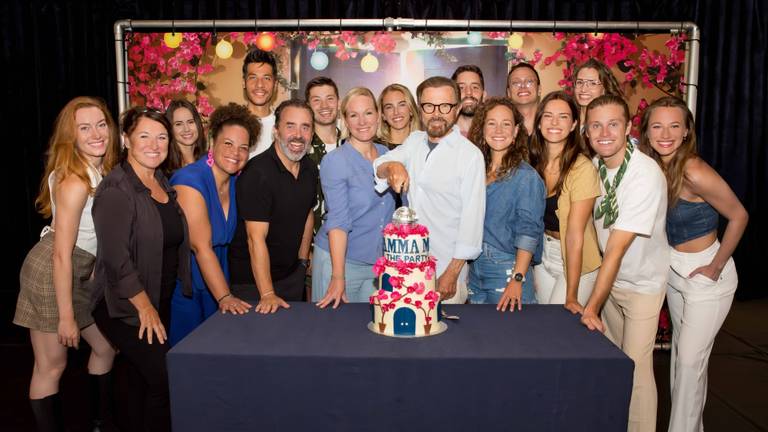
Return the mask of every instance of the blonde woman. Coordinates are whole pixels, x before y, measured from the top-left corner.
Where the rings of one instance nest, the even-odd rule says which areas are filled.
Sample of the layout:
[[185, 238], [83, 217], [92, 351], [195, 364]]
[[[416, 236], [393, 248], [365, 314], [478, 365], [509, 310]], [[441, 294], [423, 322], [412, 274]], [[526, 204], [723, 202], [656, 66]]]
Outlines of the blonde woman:
[[341, 102], [341, 111], [347, 135], [344, 144], [325, 156], [319, 172], [327, 211], [323, 224], [315, 237], [312, 272], [312, 300], [321, 308], [331, 305], [335, 308], [342, 302], [367, 302], [374, 289], [373, 265], [381, 254], [381, 227], [390, 220], [395, 208], [395, 198], [391, 188], [380, 194], [372, 187], [373, 171], [372, 161], [389, 151], [387, 147], [375, 142], [379, 116], [374, 95], [366, 88], [358, 87], [350, 90]]
[[378, 135], [380, 140], [391, 149], [400, 144], [407, 138], [410, 133], [422, 129], [419, 113], [416, 104], [412, 95], [408, 88], [400, 84], [391, 84], [383, 89], [378, 99], [378, 104], [381, 121], [379, 125]]

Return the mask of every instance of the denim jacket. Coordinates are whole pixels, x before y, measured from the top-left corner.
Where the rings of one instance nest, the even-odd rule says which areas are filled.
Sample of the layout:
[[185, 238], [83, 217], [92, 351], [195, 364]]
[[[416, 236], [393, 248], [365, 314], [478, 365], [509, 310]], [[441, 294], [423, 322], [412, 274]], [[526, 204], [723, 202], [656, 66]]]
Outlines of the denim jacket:
[[486, 208], [483, 232], [483, 241], [494, 248], [514, 255], [519, 247], [533, 253], [532, 265], [541, 263], [542, 241], [544, 229], [543, 219], [545, 210], [546, 189], [544, 183], [536, 171], [527, 162], [521, 162], [518, 167], [513, 170], [507, 175], [486, 186]]

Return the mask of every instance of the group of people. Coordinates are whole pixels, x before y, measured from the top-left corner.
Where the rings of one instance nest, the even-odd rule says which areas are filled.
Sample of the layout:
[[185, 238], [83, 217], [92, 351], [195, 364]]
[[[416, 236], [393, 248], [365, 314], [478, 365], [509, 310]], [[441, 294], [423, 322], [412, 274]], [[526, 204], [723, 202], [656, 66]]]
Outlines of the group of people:
[[[388, 85], [377, 98], [368, 88], [355, 87], [341, 97], [333, 79], [317, 76], [305, 86], [304, 99], [288, 99], [274, 109], [278, 68], [271, 52], [249, 51], [243, 65], [244, 106], [233, 103], [215, 109], [206, 130], [194, 105], [182, 100], [172, 102], [165, 112], [136, 106], [121, 114], [119, 130], [102, 100], [78, 96], [64, 107], [55, 123], [37, 207], [51, 222], [23, 263], [15, 323], [30, 329], [35, 361], [30, 388], [31, 405], [40, 431], [61, 430], [61, 404], [58, 390], [69, 347], [77, 347], [82, 336], [92, 348], [88, 369], [92, 381], [94, 422], [102, 431], [114, 430], [111, 366], [118, 351], [137, 372], [136, 387], [145, 395], [137, 430], [170, 430], [168, 380], [165, 353], [213, 313], [273, 313], [295, 301], [310, 300], [322, 308], [348, 302], [365, 302], [376, 289], [372, 266], [381, 255], [381, 232], [400, 204], [412, 207], [431, 234], [431, 252], [437, 259], [437, 291], [445, 303], [491, 303], [504, 313], [533, 303], [562, 304], [592, 330], [600, 330], [635, 362], [628, 431], [655, 430], [657, 397], [651, 360], [660, 308], [666, 296], [673, 322], [670, 431], [700, 430], [706, 394], [706, 369], [714, 338], [730, 307], [738, 281], [732, 255], [747, 223], [747, 213], [727, 184], [697, 153], [694, 118], [683, 101], [669, 96], [653, 102], [643, 114], [639, 140], [630, 138], [631, 116], [616, 79], [604, 64], [592, 59], [575, 69], [573, 88], [541, 96], [540, 76], [532, 66], [521, 62], [509, 70], [505, 97], [487, 97], [482, 71], [475, 65], [459, 66], [451, 78], [432, 76], [417, 86], [416, 98], [401, 84]], [[727, 220], [721, 243], [718, 239], [719, 216]]]

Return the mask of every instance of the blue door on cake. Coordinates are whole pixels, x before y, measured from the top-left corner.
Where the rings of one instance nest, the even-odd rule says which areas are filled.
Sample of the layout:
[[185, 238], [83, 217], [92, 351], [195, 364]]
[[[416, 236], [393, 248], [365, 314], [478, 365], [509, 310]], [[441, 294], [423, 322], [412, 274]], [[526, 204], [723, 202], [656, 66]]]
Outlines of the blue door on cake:
[[415, 336], [415, 324], [416, 316], [414, 311], [405, 307], [401, 307], [395, 311], [393, 319], [394, 327], [394, 335]]

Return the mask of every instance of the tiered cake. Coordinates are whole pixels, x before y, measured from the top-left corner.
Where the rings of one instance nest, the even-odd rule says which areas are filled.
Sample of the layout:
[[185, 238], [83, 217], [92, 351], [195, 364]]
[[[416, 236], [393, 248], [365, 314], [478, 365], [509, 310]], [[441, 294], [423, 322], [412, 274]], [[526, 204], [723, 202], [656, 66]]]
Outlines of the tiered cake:
[[384, 228], [383, 250], [384, 254], [375, 264], [373, 270], [379, 280], [379, 289], [370, 299], [373, 319], [368, 328], [377, 333], [389, 336], [415, 337], [426, 336], [442, 332], [447, 327], [440, 319], [440, 309], [439, 296], [435, 290], [435, 279], [436, 259], [429, 255], [429, 233], [425, 226], [416, 224], [416, 216], [414, 211], [406, 207], [400, 207], [393, 216], [393, 221]]

